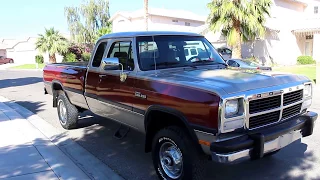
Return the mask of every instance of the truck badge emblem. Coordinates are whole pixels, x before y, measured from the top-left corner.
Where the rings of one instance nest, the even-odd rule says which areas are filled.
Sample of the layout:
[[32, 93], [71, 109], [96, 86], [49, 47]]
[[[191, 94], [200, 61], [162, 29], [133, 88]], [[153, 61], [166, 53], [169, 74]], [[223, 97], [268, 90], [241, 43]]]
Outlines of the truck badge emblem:
[[142, 94], [139, 92], [135, 92], [135, 96], [141, 98], [146, 99], [147, 97], [147, 96]]

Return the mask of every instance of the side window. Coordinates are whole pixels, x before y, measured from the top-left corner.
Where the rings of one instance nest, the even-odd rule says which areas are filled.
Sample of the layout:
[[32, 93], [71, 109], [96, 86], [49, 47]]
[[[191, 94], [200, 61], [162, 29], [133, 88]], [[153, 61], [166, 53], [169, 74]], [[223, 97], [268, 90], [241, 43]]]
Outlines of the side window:
[[95, 67], [99, 67], [101, 63], [101, 61], [105, 52], [107, 43], [105, 42], [101, 42], [103, 43], [100, 43], [96, 51], [92, 62], [92, 66]]
[[[114, 42], [111, 47], [110, 49], [107, 57], [109, 58], [116, 57], [120, 60], [119, 61], [123, 66], [124, 70], [133, 71], [134, 67], [133, 53], [132, 50], [131, 42], [129, 41], [125, 42]], [[120, 70], [120, 67], [119, 68]]]
[[234, 66], [233, 65], [235, 62], [232, 60], [230, 60], [226, 63], [230, 66]]
[[232, 54], [231, 50], [227, 49], [225, 49], [227, 55], [228, 54]]
[[196, 49], [190, 49], [191, 55], [197, 55], [197, 53]]
[[185, 56], [189, 56], [189, 50], [188, 49], [184, 49], [184, 52]]

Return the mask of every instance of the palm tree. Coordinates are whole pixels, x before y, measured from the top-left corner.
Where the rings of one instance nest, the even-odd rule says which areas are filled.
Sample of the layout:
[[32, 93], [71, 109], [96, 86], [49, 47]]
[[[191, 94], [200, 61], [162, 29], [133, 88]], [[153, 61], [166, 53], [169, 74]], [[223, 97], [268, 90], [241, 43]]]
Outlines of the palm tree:
[[212, 0], [212, 2], [208, 3], [208, 8], [210, 9], [210, 13], [208, 19], [209, 24], [212, 31], [217, 32], [221, 31], [224, 36], [227, 37], [227, 43], [233, 47], [233, 51], [232, 58], [241, 58], [241, 42], [244, 41], [252, 40], [257, 37], [262, 37], [265, 33], [265, 29], [264, 24], [266, 20], [266, 15], [270, 16], [269, 12], [271, 5], [271, 0]]
[[68, 43], [66, 39], [60, 33], [52, 27], [53, 28], [47, 29], [45, 29], [45, 33], [44, 34], [40, 34], [37, 36], [39, 36], [36, 42], [36, 49], [38, 49], [41, 53], [45, 53], [48, 52], [49, 54], [49, 62], [52, 63], [56, 63], [56, 53], [66, 53], [68, 48]]

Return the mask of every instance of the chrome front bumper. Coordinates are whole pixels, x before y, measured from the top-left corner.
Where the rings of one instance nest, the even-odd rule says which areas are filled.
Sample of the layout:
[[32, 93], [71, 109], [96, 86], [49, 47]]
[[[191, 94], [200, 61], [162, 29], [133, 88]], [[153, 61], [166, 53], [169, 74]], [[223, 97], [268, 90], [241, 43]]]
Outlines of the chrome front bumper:
[[280, 124], [264, 128], [261, 128], [261, 130], [251, 131], [244, 135], [239, 137], [223, 141], [215, 142], [211, 143], [210, 148], [212, 160], [216, 162], [223, 163], [234, 163], [245, 160], [252, 159], [257, 159], [261, 158], [266, 154], [280, 149], [286, 146], [303, 137], [309, 136], [313, 134], [314, 124], [319, 114], [312, 112], [308, 112], [304, 114], [296, 117], [294, 117]]
[[[280, 136], [274, 140], [264, 143], [264, 150], [263, 152], [264, 154], [278, 150], [292, 143], [297, 140], [302, 138], [302, 135], [300, 131], [294, 131]], [[230, 153], [226, 154], [212, 153], [212, 160], [216, 162], [223, 163], [231, 163], [239, 161], [247, 160], [251, 158], [250, 153], [252, 153], [253, 148], [249, 148], [251, 149], [246, 149], [238, 152]]]

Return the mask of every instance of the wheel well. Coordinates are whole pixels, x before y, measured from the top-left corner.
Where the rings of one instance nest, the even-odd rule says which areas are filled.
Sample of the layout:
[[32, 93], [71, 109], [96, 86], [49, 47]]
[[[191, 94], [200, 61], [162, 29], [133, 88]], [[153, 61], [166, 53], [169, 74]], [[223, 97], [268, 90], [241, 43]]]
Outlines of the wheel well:
[[188, 128], [184, 121], [179, 116], [166, 112], [164, 112], [160, 110], [155, 110], [148, 112], [146, 119], [146, 131], [145, 148], [145, 152], [150, 152], [152, 148], [152, 144], [153, 138], [159, 130], [169, 126], [176, 126], [184, 128], [188, 134], [189, 134], [192, 139], [196, 138], [194, 132], [191, 132]]
[[61, 84], [57, 83], [53, 83], [52, 86], [53, 102], [53, 107], [57, 107], [57, 99], [60, 92], [63, 92], [63, 89]]

